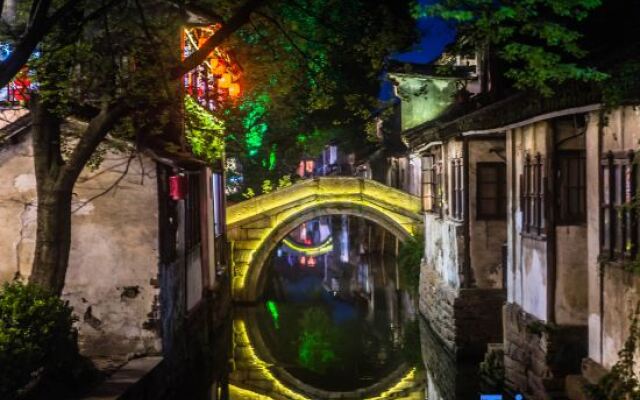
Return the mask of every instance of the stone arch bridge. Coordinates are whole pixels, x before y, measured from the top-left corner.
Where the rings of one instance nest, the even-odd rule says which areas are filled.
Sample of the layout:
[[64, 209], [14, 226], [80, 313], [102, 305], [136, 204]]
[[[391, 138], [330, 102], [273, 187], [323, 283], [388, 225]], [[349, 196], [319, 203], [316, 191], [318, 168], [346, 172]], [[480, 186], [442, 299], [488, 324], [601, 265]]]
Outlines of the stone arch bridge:
[[322, 177], [302, 181], [290, 186], [265, 195], [261, 195], [228, 207], [227, 212], [228, 237], [231, 243], [234, 300], [241, 302], [255, 302], [262, 292], [266, 275], [264, 265], [272, 250], [286, 235], [303, 222], [322, 216], [346, 214], [361, 217], [376, 223], [403, 240], [417, 232], [422, 223], [421, 204], [419, 198], [371, 180], [353, 177]]

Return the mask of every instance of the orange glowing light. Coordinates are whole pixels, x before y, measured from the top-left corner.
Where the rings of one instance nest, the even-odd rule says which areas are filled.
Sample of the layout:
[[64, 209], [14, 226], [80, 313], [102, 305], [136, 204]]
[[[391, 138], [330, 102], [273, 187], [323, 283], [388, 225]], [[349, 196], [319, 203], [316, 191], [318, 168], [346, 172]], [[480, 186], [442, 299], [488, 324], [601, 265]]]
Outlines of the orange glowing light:
[[306, 263], [306, 257], [304, 256], [300, 256], [300, 260], [299, 258], [300, 264], [305, 265]]
[[198, 48], [202, 48], [203, 46], [206, 42], [208, 38], [203, 36], [201, 36], [198, 40]]
[[215, 75], [221, 75], [225, 74], [227, 69], [225, 64], [223, 62], [219, 62], [218, 64], [212, 72]]
[[232, 83], [232, 81], [231, 74], [227, 73], [223, 73], [225, 74], [222, 74], [218, 82], [218, 85], [220, 88], [229, 89]]
[[307, 261], [307, 265], [310, 267], [315, 267], [316, 265], [316, 261], [315, 257], [310, 256], [308, 260]]
[[238, 83], [234, 83], [229, 86], [229, 95], [232, 97], [238, 97], [240, 94], [240, 86]]

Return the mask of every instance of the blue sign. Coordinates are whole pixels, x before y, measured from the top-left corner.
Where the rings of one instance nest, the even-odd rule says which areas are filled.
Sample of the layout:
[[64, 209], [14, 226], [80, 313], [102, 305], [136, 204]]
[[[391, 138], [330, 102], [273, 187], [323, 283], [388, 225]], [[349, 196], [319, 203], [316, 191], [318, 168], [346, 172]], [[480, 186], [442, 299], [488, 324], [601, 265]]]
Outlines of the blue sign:
[[[480, 400], [503, 400], [503, 396], [500, 394], [484, 394], [480, 395]], [[516, 394], [514, 398], [514, 400], [524, 400], [524, 396], [521, 394]]]

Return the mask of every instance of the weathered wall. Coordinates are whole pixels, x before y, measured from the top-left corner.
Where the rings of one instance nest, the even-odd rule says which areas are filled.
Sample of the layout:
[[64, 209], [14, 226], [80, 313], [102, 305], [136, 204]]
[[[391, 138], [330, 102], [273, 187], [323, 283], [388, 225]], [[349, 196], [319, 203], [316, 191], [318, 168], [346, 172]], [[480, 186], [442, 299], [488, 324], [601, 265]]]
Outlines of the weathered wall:
[[504, 307], [503, 318], [504, 325], [505, 381], [506, 386], [513, 390], [524, 394], [525, 398], [541, 399], [564, 398], [564, 377], [568, 374], [574, 374], [579, 372], [581, 359], [587, 353], [586, 344], [587, 328], [580, 326], [567, 326], [563, 327], [546, 325], [530, 314], [525, 312], [522, 308], [515, 304], [508, 304]]
[[437, 272], [441, 279], [454, 289], [460, 287], [460, 275], [462, 272], [462, 264], [464, 259], [463, 250], [463, 230], [462, 223], [452, 221], [448, 221], [433, 213], [425, 213], [424, 219], [425, 247], [424, 261], [426, 265]]
[[[80, 319], [78, 324], [81, 348], [87, 355], [130, 354], [157, 352], [160, 348], [156, 326], [156, 305], [158, 292], [155, 286], [158, 268], [157, 202], [155, 164], [144, 157], [128, 160], [128, 156], [108, 153], [99, 170], [83, 172], [74, 189], [71, 254], [63, 297], [68, 300]], [[0, 280], [6, 281], [18, 276], [26, 279], [30, 274], [35, 241], [36, 215], [35, 177], [33, 171], [33, 157], [29, 137], [24, 142], [7, 146], [0, 151], [0, 217], [3, 222], [0, 228]], [[128, 164], [128, 173], [114, 189], [88, 203], [86, 201], [102, 193], [121, 177]]]
[[423, 264], [421, 269], [419, 290], [420, 294], [419, 307], [421, 314], [429, 321], [429, 325], [447, 349], [457, 356], [480, 358], [486, 350], [487, 343], [494, 343], [502, 340], [502, 332], [501, 309], [505, 301], [505, 295], [503, 289], [455, 288], [442, 279], [441, 275], [429, 265]]
[[469, 226], [470, 236], [469, 241], [471, 265], [475, 286], [479, 288], [501, 288], [503, 279], [502, 274], [502, 247], [507, 238], [507, 229], [506, 218], [502, 220], [477, 220], [477, 162], [506, 162], [500, 155], [504, 155], [505, 141], [501, 140], [473, 140], [469, 142]]
[[546, 242], [543, 238], [526, 237], [522, 235], [523, 225], [522, 209], [520, 205], [520, 181], [523, 170], [524, 158], [527, 153], [534, 155], [538, 152], [546, 159], [547, 140], [550, 128], [548, 122], [542, 121], [520, 128], [513, 129], [507, 132], [507, 157], [508, 235], [507, 290], [509, 302], [521, 305], [525, 311], [534, 315], [542, 320], [546, 320], [547, 316], [547, 280], [546, 273], [547, 269]]
[[438, 336], [446, 348], [453, 353], [455, 352], [456, 329], [455, 325], [454, 306], [458, 294], [456, 289], [447, 282], [443, 280], [439, 272], [430, 264], [423, 264], [421, 267], [419, 289], [419, 312], [428, 320], [431, 327]]
[[444, 400], [471, 399], [477, 397], [477, 364], [457, 361], [455, 354], [444, 345], [428, 320], [420, 318], [420, 333], [421, 351], [427, 377], [427, 394], [425, 398], [431, 400]]
[[587, 325], [587, 319], [588, 287], [586, 270], [587, 256], [587, 228], [583, 225], [556, 227], [556, 270], [555, 307], [555, 315], [556, 323], [567, 325]]
[[[583, 222], [572, 222], [564, 226], [558, 223], [555, 231], [556, 239], [556, 276], [555, 299], [555, 319], [557, 324], [574, 325], [587, 325], [588, 286], [587, 271], [587, 224]], [[586, 142], [585, 134], [577, 134], [575, 127], [576, 119], [569, 117], [554, 121], [554, 129], [556, 148], [560, 151], [584, 151], [586, 147]], [[556, 191], [563, 190], [558, 183]], [[593, 183], [586, 179], [586, 185]], [[575, 116], [580, 119], [583, 116]]]
[[[588, 262], [589, 314], [588, 320], [589, 330], [589, 358], [610, 369], [618, 359], [617, 354], [629, 334], [630, 316], [640, 300], [640, 278], [622, 270], [619, 265], [603, 264], [598, 261], [600, 253], [600, 226], [599, 222], [600, 210], [599, 188], [602, 184], [599, 174], [601, 155], [609, 151], [619, 151], [638, 150], [640, 142], [640, 108], [636, 107], [622, 107], [612, 111], [608, 116], [608, 123], [600, 129], [599, 124], [600, 119], [597, 111], [590, 114], [587, 133], [587, 154]], [[600, 313], [604, 309], [604, 315]]]
[[456, 81], [452, 79], [440, 79], [420, 77], [413, 77], [406, 75], [393, 77], [399, 82], [398, 95], [402, 98], [401, 107], [401, 127], [403, 131], [411, 128], [437, 117], [446, 107], [452, 103], [454, 95], [456, 91]]

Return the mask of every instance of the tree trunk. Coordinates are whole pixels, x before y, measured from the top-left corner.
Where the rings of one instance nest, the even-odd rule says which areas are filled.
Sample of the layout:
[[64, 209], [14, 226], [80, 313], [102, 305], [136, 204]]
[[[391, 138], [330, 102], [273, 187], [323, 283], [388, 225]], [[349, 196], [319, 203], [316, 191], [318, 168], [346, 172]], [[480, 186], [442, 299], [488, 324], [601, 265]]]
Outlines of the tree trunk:
[[60, 150], [60, 119], [48, 110], [47, 106], [42, 103], [38, 96], [34, 95], [32, 102], [32, 129], [34, 162], [37, 186], [37, 227], [35, 253], [30, 282], [37, 284], [55, 294], [60, 295], [63, 290], [67, 267], [70, 247], [71, 221], [71, 204], [73, 184], [61, 179], [64, 174], [64, 163]]
[[52, 188], [44, 188], [38, 192], [36, 249], [30, 282], [37, 284], [47, 289], [52, 293], [60, 295], [64, 286], [69, 257], [71, 234], [71, 204], [72, 190], [56, 188], [55, 184]]

